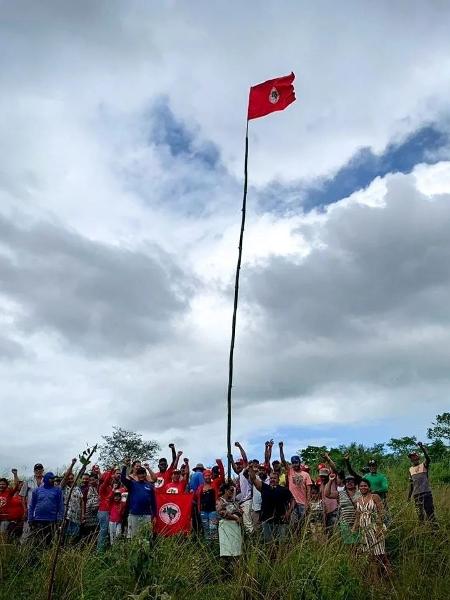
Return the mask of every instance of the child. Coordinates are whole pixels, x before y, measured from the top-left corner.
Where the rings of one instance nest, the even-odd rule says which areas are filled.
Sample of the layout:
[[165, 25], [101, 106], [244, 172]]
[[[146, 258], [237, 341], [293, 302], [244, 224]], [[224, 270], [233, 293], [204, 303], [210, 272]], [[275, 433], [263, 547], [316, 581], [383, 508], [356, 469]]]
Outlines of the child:
[[114, 491], [112, 495], [112, 500], [110, 505], [109, 522], [109, 526], [110, 542], [112, 546], [117, 538], [121, 536], [122, 530], [122, 524], [125, 507], [125, 502], [122, 501], [122, 495], [120, 491]]
[[308, 521], [309, 529], [315, 541], [324, 541], [325, 537], [324, 533], [325, 531], [325, 517], [323, 503], [321, 496], [321, 491], [319, 485], [312, 485], [310, 491], [310, 497]]

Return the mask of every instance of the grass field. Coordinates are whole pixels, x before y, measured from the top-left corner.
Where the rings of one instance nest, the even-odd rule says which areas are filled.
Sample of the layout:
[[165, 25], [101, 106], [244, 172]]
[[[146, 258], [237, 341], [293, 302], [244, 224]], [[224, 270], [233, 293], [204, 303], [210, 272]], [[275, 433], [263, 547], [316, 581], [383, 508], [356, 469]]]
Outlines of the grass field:
[[[404, 465], [387, 470], [391, 483], [390, 504], [392, 519], [387, 535], [387, 550], [393, 566], [393, 577], [383, 581], [373, 581], [365, 557], [353, 555], [340, 544], [338, 534], [325, 545], [315, 543], [305, 534], [289, 541], [274, 551], [253, 540], [247, 542], [244, 554], [230, 580], [223, 581], [217, 547], [209, 548], [194, 538], [184, 539], [158, 539], [155, 543], [144, 537], [131, 541], [123, 541], [100, 556], [90, 547], [74, 547], [63, 550], [58, 568], [54, 597], [60, 600], [116, 600], [135, 599], [188, 600], [257, 599], [349, 600], [394, 598], [400, 600], [448, 600], [450, 596], [450, 489], [448, 482], [448, 465], [433, 465], [432, 482], [439, 528], [436, 532], [426, 525], [419, 526], [412, 503], [407, 503], [407, 477]], [[45, 598], [52, 551], [40, 552], [30, 548], [5, 544], [0, 550], [0, 599], [23, 598], [40, 600]]]

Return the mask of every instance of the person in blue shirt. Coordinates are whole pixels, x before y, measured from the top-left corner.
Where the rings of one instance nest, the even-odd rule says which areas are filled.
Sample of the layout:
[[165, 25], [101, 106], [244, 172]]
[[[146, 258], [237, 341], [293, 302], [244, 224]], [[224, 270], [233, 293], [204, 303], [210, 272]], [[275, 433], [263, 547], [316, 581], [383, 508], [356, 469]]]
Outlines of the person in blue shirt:
[[136, 479], [132, 479], [127, 476], [127, 468], [129, 465], [129, 461], [123, 465], [121, 473], [121, 482], [128, 490], [129, 514], [128, 519], [129, 537], [135, 537], [139, 530], [147, 525], [149, 531], [152, 518], [156, 517], [156, 505], [154, 487], [152, 483], [148, 481], [146, 469], [142, 467], [138, 467], [135, 472]]
[[[205, 471], [205, 467], [202, 463], [198, 463], [193, 469], [193, 473], [190, 477], [189, 484], [188, 488], [190, 492], [195, 493], [200, 486], [204, 484], [204, 479], [203, 472]], [[202, 526], [198, 505], [193, 496], [192, 515], [192, 524], [193, 530], [196, 534], [200, 534], [202, 531]]]
[[32, 493], [31, 502], [28, 509], [28, 521], [34, 537], [45, 545], [49, 545], [56, 530], [56, 524], [63, 519], [64, 511], [63, 493], [60, 487], [55, 487], [55, 476], [52, 472], [48, 472], [44, 475], [43, 482], [43, 486], [35, 488]]

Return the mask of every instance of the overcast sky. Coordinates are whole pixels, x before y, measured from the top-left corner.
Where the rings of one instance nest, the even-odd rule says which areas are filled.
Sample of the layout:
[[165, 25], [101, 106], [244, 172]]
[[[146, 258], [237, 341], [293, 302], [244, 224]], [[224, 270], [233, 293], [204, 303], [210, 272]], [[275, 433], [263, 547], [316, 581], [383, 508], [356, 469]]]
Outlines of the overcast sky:
[[297, 101], [286, 110], [250, 123], [249, 208], [244, 251], [235, 361], [233, 436], [259, 457], [265, 438], [285, 439], [288, 454], [310, 443], [376, 442], [408, 434], [422, 436], [436, 414], [448, 409], [450, 389], [450, 5], [446, 0], [382, 2], [256, 2], [42, 1], [0, 1], [0, 398], [1, 408], [0, 469], [28, 468], [37, 460], [55, 469], [118, 425], [159, 441], [163, 447], [173, 440], [195, 463], [226, 455], [225, 434], [227, 367], [242, 193], [245, 120], [249, 86], [294, 71]]

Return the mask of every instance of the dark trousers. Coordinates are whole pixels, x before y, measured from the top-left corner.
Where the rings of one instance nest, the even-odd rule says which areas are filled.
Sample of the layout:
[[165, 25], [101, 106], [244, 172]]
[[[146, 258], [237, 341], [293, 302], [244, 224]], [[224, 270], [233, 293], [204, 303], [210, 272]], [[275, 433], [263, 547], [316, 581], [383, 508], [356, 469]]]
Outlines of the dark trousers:
[[31, 524], [32, 535], [36, 542], [45, 546], [49, 546], [51, 543], [56, 530], [56, 523], [52, 521], [33, 521]]
[[414, 500], [420, 523], [426, 520], [435, 521], [434, 506], [432, 494], [431, 492], [425, 492], [414, 496]]
[[330, 536], [334, 533], [334, 529], [338, 520], [339, 513], [337, 508], [336, 510], [326, 514], [325, 517], [325, 529], [327, 536]]

